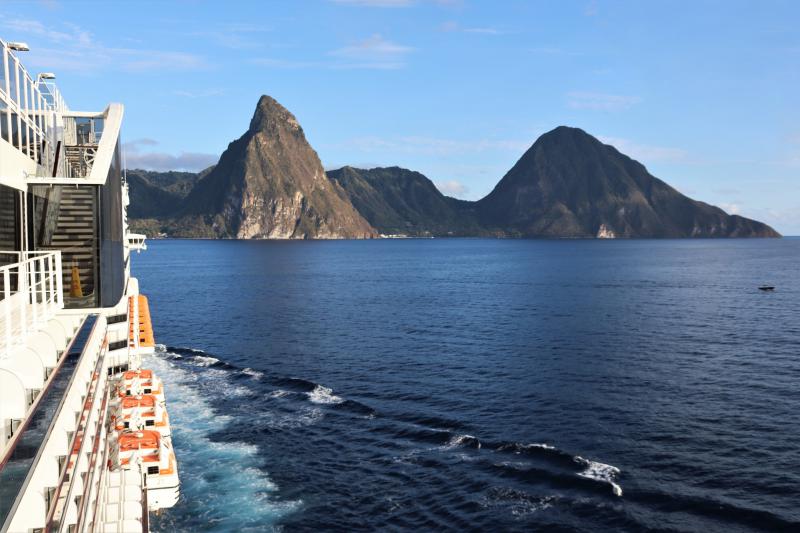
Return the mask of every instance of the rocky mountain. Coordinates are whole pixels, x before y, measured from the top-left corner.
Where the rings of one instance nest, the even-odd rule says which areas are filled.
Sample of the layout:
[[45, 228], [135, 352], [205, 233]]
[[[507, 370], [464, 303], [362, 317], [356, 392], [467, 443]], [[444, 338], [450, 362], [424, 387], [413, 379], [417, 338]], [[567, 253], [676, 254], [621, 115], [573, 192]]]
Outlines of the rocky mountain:
[[370, 238], [380, 233], [416, 236], [483, 236], [561, 238], [712, 237], [779, 237], [771, 227], [689, 198], [650, 174], [643, 165], [577, 128], [559, 127], [541, 136], [486, 197], [474, 203], [444, 196], [425, 175], [398, 167], [363, 169], [346, 167], [326, 173], [295, 117], [275, 100], [262, 95], [247, 131], [228, 146], [216, 166], [199, 173], [128, 171], [132, 203], [129, 216], [133, 231], [182, 237], [311, 239], [322, 238]]
[[354, 206], [368, 222], [382, 234], [402, 234], [412, 236], [469, 236], [484, 233], [472, 210], [472, 203], [444, 196], [429, 179], [420, 173], [398, 167], [362, 169], [347, 166], [337, 170], [328, 171], [329, 178], [341, 186]]
[[531, 237], [775, 237], [780, 235], [765, 224], [735, 215], [728, 215], [721, 209], [689, 198], [650, 174], [644, 166], [581, 130], [562, 126], [542, 135], [501, 180], [489, 195], [477, 202], [476, 208], [482, 225], [496, 234]]
[[[155, 224], [169, 235], [181, 236], [248, 239], [253, 238], [299, 239], [366, 238], [376, 236], [376, 232], [355, 209], [340, 186], [328, 178], [316, 153], [309, 145], [302, 129], [295, 117], [275, 100], [267, 96], [261, 96], [248, 129], [240, 138], [230, 143], [216, 165], [204, 176], [200, 177], [172, 214], [163, 214], [141, 224], [146, 227]], [[176, 192], [166, 191], [173, 195], [161, 198], [162, 203], [174, 202]]]

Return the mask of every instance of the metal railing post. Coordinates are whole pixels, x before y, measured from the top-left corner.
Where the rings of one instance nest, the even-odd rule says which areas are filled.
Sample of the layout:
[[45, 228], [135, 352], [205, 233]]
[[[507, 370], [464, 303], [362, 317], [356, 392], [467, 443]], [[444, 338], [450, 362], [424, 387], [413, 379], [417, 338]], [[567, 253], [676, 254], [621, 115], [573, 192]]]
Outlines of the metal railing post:
[[52, 276], [54, 263], [53, 257], [50, 253], [44, 257], [45, 267], [44, 275], [46, 300], [48, 307], [52, 305], [54, 301], [54, 287], [53, 283], [54, 281]]
[[22, 336], [27, 335], [28, 326], [27, 307], [27, 276], [25, 272], [24, 264], [21, 260], [17, 265], [17, 292], [22, 294], [17, 298], [20, 308], [20, 323]]
[[46, 265], [46, 256], [43, 255], [36, 259], [38, 264], [37, 273], [37, 283], [39, 286], [39, 290], [41, 297], [41, 303], [44, 309], [45, 315], [48, 310], [47, 302], [46, 271], [45, 263]]
[[57, 251], [55, 256], [56, 260], [56, 275], [57, 297], [57, 303], [59, 307], [63, 307], [63, 282], [62, 261], [61, 252]]
[[12, 303], [11, 301], [10, 278], [10, 268], [3, 268], [3, 279], [4, 287], [3, 285], [4, 299], [3, 303], [4, 311], [4, 328], [5, 350], [9, 350], [12, 343], [12, 320], [11, 307]]
[[27, 276], [29, 277], [29, 281], [27, 294], [33, 308], [33, 316], [32, 325], [35, 329], [39, 322], [39, 315], [40, 311], [38, 303], [36, 282], [35, 279], [35, 266], [36, 260], [30, 258], [25, 261]]

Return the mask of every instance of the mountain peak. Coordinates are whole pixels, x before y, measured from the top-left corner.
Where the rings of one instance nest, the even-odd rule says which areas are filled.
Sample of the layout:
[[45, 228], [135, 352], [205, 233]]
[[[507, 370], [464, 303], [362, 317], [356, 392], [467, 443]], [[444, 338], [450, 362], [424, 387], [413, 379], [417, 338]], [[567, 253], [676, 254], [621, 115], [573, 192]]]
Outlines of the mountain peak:
[[300, 126], [293, 114], [271, 97], [264, 95], [259, 100], [248, 131], [229, 145], [212, 171], [197, 184], [184, 203], [184, 212], [189, 217], [203, 217], [213, 233], [221, 237], [246, 238], [362, 238], [374, 236], [376, 232], [355, 209], [340, 188], [328, 179], [317, 154], [308, 143]]
[[537, 144], [550, 141], [562, 141], [581, 142], [581, 141], [600, 142], [595, 137], [580, 128], [567, 126], [562, 125], [540, 136], [537, 142]]
[[250, 123], [249, 132], [256, 133], [264, 131], [273, 131], [278, 128], [287, 128], [293, 131], [297, 131], [302, 133], [302, 129], [294, 115], [273, 98], [267, 95], [262, 95], [259, 100], [255, 111]]

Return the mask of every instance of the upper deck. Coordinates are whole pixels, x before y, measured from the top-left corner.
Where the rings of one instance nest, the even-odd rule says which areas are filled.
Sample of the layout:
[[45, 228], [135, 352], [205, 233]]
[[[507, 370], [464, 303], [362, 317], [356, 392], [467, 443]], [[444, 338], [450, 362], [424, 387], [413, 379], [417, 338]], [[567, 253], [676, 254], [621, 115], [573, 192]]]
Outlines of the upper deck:
[[53, 80], [55, 74], [43, 72], [33, 77], [20, 61], [19, 45], [0, 40], [0, 183], [23, 191], [28, 183], [62, 183], [74, 179], [81, 179], [83, 183], [101, 185], [106, 182], [107, 169], [117, 154], [120, 129], [123, 113], [121, 104], [111, 104], [102, 111], [91, 112], [70, 110]]

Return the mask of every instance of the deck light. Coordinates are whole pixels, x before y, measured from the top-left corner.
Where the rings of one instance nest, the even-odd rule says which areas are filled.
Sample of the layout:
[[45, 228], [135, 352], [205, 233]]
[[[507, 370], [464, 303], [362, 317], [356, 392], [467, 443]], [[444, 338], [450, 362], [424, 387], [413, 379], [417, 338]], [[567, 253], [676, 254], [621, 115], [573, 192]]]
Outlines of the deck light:
[[12, 50], [20, 52], [29, 51], [30, 49], [27, 43], [23, 42], [8, 42], [8, 47]]
[[37, 78], [40, 80], [52, 80], [56, 78], [55, 74], [51, 72], [43, 72], [38, 74]]

